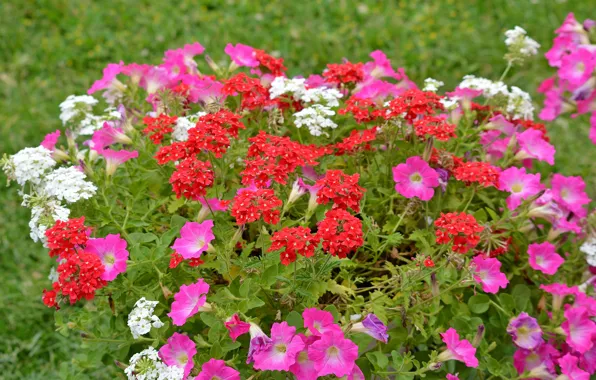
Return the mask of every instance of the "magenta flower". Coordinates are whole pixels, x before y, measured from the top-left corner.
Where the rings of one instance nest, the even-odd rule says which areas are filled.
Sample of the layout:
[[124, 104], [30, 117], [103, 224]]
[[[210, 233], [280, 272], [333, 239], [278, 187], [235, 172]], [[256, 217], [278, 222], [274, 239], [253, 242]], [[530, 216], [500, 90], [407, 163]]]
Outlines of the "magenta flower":
[[55, 132], [50, 133], [46, 135], [44, 139], [40, 145], [45, 148], [51, 151], [55, 151], [55, 146], [61, 134], [60, 130], [56, 130]]
[[109, 176], [113, 175], [119, 166], [125, 162], [131, 159], [138, 157], [138, 151], [131, 151], [121, 150], [117, 151], [110, 149], [104, 149], [99, 152], [101, 156], [103, 156], [106, 161], [106, 174]]
[[525, 349], [532, 350], [539, 346], [543, 342], [542, 335], [542, 331], [536, 319], [530, 316], [527, 313], [523, 312], [516, 317], [511, 319], [507, 328], [507, 332], [511, 335], [513, 341], [517, 346]]
[[225, 326], [229, 331], [230, 338], [235, 342], [239, 336], [249, 332], [250, 328], [250, 324], [241, 320], [238, 315], [239, 314], [235, 314], [225, 321]]
[[366, 380], [362, 371], [355, 363], [354, 366], [350, 374], [349, 373], [346, 380]]
[[111, 87], [117, 79], [116, 80], [117, 75], [121, 73], [125, 63], [121, 62], [117, 64], [110, 63], [103, 71], [103, 77], [95, 82], [87, 92], [90, 95], [97, 91], [99, 91]]
[[320, 310], [316, 308], [308, 308], [303, 311], [302, 316], [304, 320], [304, 327], [308, 329], [311, 334], [319, 336], [329, 331], [341, 331], [340, 327], [334, 323], [334, 319], [332, 314], [328, 311]]
[[555, 311], [560, 309], [563, 302], [565, 296], [570, 295], [575, 295], [579, 293], [579, 290], [577, 286], [569, 287], [567, 285], [558, 283], [546, 285], [540, 285], [540, 289], [541, 289], [553, 295], [553, 308]]
[[456, 375], [448, 374], [446, 376], [446, 380], [460, 380], [457, 374]]
[[111, 281], [115, 279], [117, 275], [126, 271], [129, 254], [127, 250], [127, 244], [126, 240], [120, 238], [120, 234], [110, 234], [103, 238], [96, 238], [88, 240], [85, 250], [96, 255], [100, 259], [104, 266], [104, 272], [100, 278], [106, 281]]
[[268, 348], [257, 353], [253, 354], [254, 364], [254, 369], [277, 371], [288, 371], [292, 365], [296, 362], [296, 357], [300, 351], [302, 351], [305, 346], [301, 337], [295, 334], [296, 328], [288, 325], [286, 321], [279, 323], [273, 323], [271, 330], [271, 344]]
[[532, 268], [540, 271], [548, 275], [552, 275], [556, 273], [558, 269], [565, 261], [561, 256], [557, 254], [555, 246], [549, 242], [545, 242], [540, 244], [534, 243], [528, 246], [529, 263]]
[[388, 341], [387, 326], [374, 314], [368, 314], [362, 322], [355, 323], [352, 327], [351, 331], [364, 333], [376, 339], [385, 343]]
[[578, 358], [575, 356], [568, 353], [562, 357], [558, 360], [559, 366], [560, 364], [562, 374], [566, 375], [566, 379], [571, 380], [590, 380], [590, 375], [588, 372], [584, 371], [578, 367]]
[[574, 86], [579, 86], [586, 82], [590, 78], [596, 67], [596, 58], [592, 52], [584, 48], [580, 48], [567, 55], [564, 55], [561, 60], [561, 66], [558, 71], [558, 74], [560, 78], [567, 81]]
[[239, 43], [235, 46], [229, 43], [226, 46], [224, 50], [227, 55], [229, 55], [233, 62], [237, 65], [241, 67], [259, 67], [259, 62], [256, 58], [255, 48], [245, 45]]
[[403, 90], [399, 89], [395, 84], [385, 81], [377, 79], [372, 79], [365, 84], [358, 87], [356, 91], [354, 92], [354, 96], [360, 99], [369, 99], [377, 103], [381, 103], [382, 104], [385, 99], [389, 97], [393, 98], [399, 95]]
[[203, 197], [198, 197], [198, 201], [200, 202], [202, 206], [197, 217], [197, 221], [200, 222], [204, 220], [208, 215], [212, 215], [216, 212], [228, 211], [229, 201], [225, 201], [215, 198], [211, 198], [207, 199]]
[[564, 90], [560, 88], [554, 88], [544, 92], [545, 94], [544, 107], [541, 111], [539, 115], [540, 119], [547, 121], [552, 121], [563, 112], [564, 100], [563, 96]]
[[206, 304], [206, 293], [208, 293], [210, 287], [201, 277], [196, 283], [188, 285], [181, 285], [179, 292], [174, 295], [174, 301], [171, 306], [171, 312], [167, 315], [173, 320], [173, 324], [180, 327], [186, 323], [187, 319], [199, 312], [201, 307]]
[[474, 280], [481, 284], [484, 292], [494, 294], [498, 292], [499, 288], [506, 288], [509, 282], [506, 276], [500, 271], [501, 263], [495, 258], [485, 258], [480, 255], [476, 255], [472, 260]]
[[565, 310], [564, 315], [566, 319], [562, 324], [561, 327], [565, 332], [567, 336], [566, 343], [572, 348], [582, 354], [591, 349], [593, 345], [593, 337], [596, 336], [596, 323], [591, 320], [588, 311], [585, 307], [580, 306], [578, 307], [569, 307]]
[[225, 361], [212, 358], [207, 362], [202, 365], [201, 371], [195, 379], [196, 380], [241, 380], [240, 373], [236, 370], [230, 367], [226, 366]]
[[289, 371], [295, 376], [297, 380], [307, 380], [316, 379], [318, 372], [315, 368], [315, 363], [308, 358], [308, 348], [310, 344], [319, 339], [318, 337], [314, 336], [307, 337], [301, 333], [296, 335], [301, 338], [304, 344], [303, 349], [296, 355], [296, 359], [295, 363], [290, 366]]
[[591, 349], [584, 353], [580, 358], [580, 363], [581, 367], [591, 374], [592, 374], [596, 373], [596, 345], [594, 345]]
[[171, 247], [185, 259], [199, 258], [203, 252], [207, 250], [209, 244], [215, 237], [212, 231], [213, 227], [213, 220], [206, 220], [202, 223], [188, 222], [181, 228], [181, 238], [177, 238]]
[[566, 177], [559, 174], [554, 174], [552, 180], [552, 191], [554, 200], [572, 212], [582, 215], [585, 211], [582, 207], [589, 203], [590, 199], [585, 192], [585, 183], [580, 176], [574, 176]]
[[226, 97], [221, 91], [223, 87], [222, 83], [207, 77], [201, 78], [195, 75], [182, 75], [181, 78], [182, 82], [190, 86], [188, 99], [192, 102], [195, 103], [199, 102], [203, 104], [216, 103], [223, 103]]
[[446, 332], [440, 334], [444, 343], [446, 344], [447, 348], [439, 355], [438, 360], [442, 362], [449, 360], [457, 360], [463, 362], [466, 366], [476, 368], [478, 365], [478, 361], [475, 356], [476, 350], [468, 340], [460, 340], [458, 333], [454, 328], [449, 328]]
[[526, 372], [553, 374], [555, 370], [555, 365], [553, 359], [559, 356], [559, 353], [551, 344], [545, 343], [533, 350], [521, 349], [521, 348], [516, 351], [513, 356], [513, 364], [519, 374]]
[[392, 66], [390, 61], [382, 50], [377, 50], [370, 53], [369, 56], [374, 60], [364, 64], [363, 69], [367, 74], [373, 77], [378, 78], [387, 77], [391, 77], [399, 80], [400, 78], [399, 74], [396, 73]]
[[508, 207], [511, 211], [515, 209], [520, 205], [522, 200], [526, 199], [539, 193], [544, 187], [540, 182], [540, 174], [527, 174], [525, 168], [511, 167], [501, 172], [499, 179], [499, 190], [512, 192], [506, 201]]
[[186, 378], [190, 373], [194, 366], [193, 357], [197, 352], [195, 343], [187, 336], [175, 332], [168, 340], [166, 345], [162, 346], [159, 350], [159, 355], [166, 365], [171, 366], [175, 366], [184, 369], [184, 377]]
[[517, 139], [520, 146], [520, 151], [517, 153], [516, 158], [521, 160], [531, 158], [546, 162], [554, 166], [554, 157], [556, 150], [551, 144], [543, 139], [543, 136], [541, 131], [534, 129], [526, 129], [525, 131], [517, 135]]
[[430, 167], [427, 162], [418, 156], [408, 157], [405, 164], [403, 163], [393, 168], [393, 178], [396, 183], [395, 189], [398, 193], [407, 198], [417, 197], [425, 201], [430, 200], [434, 194], [434, 187], [439, 186], [439, 178], [437, 172]]
[[131, 78], [131, 80], [134, 84], [138, 84], [145, 75], [151, 68], [152, 66], [145, 64], [130, 63], [132, 64], [125, 65], [122, 69], [122, 74]]
[[100, 152], [106, 147], [115, 143], [128, 144], [132, 144], [132, 140], [125, 134], [122, 129], [118, 128], [113, 128], [109, 123], [105, 122], [102, 128], [94, 132], [91, 141], [90, 148], [99, 152]]
[[166, 69], [158, 67], [152, 67], [150, 66], [144, 74], [139, 85], [146, 90], [149, 95], [153, 95], [159, 90], [167, 86], [170, 81], [168, 73]]
[[308, 355], [309, 359], [315, 362], [315, 368], [318, 372], [318, 376], [323, 376], [332, 374], [339, 377], [350, 374], [355, 364], [355, 361], [358, 357], [358, 346], [350, 340], [345, 338], [341, 331], [328, 331], [322, 335], [320, 340], [318, 340], [309, 346], [308, 351]]
[[453, 92], [445, 92], [450, 97], [462, 101], [466, 104], [470, 104], [471, 100], [483, 94], [483, 90], [478, 90], [467, 88], [456, 87]]
[[272, 339], [267, 336], [260, 328], [259, 326], [251, 322], [249, 331], [251, 339], [248, 353], [247, 358], [246, 364], [249, 364], [254, 361], [254, 357], [260, 353], [268, 350], [272, 345]]

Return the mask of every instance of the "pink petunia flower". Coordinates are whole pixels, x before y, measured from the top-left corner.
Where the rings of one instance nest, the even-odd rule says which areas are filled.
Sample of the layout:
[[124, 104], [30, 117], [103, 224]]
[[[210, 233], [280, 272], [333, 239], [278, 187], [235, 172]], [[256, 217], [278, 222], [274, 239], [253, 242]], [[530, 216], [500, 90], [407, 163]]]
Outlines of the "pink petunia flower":
[[582, 368], [591, 374], [592, 374], [596, 373], [596, 345], [592, 345], [594, 346], [589, 350], [584, 353], [580, 358], [580, 364]]
[[351, 331], [364, 333], [376, 339], [385, 343], [388, 341], [387, 326], [374, 314], [368, 314], [362, 322], [355, 323], [352, 327]]
[[570, 295], [575, 295], [580, 292], [577, 286], [569, 287], [567, 285], [558, 283], [553, 283], [555, 284], [540, 285], [540, 289], [541, 289], [553, 295], [553, 310], [559, 310], [563, 302], [565, 296]]
[[428, 163], [418, 156], [408, 157], [405, 163], [400, 164], [393, 168], [393, 177], [396, 184], [395, 188], [398, 193], [407, 198], [417, 197], [425, 201], [430, 200], [434, 194], [434, 188], [439, 186], [439, 178], [437, 172], [428, 165]]
[[370, 53], [369, 56], [374, 60], [368, 62], [363, 65], [363, 70], [370, 76], [377, 78], [390, 77], [396, 79], [401, 79], [399, 75], [393, 68], [390, 61], [382, 50], [377, 50]]
[[194, 365], [193, 357], [197, 352], [195, 343], [187, 336], [175, 332], [168, 340], [166, 345], [162, 346], [159, 350], [159, 357], [169, 366], [175, 366], [184, 369], [184, 378], [186, 378], [190, 373]]
[[398, 88], [395, 84], [385, 81], [377, 79], [374, 79], [364, 85], [358, 87], [358, 89], [354, 93], [354, 97], [361, 99], [369, 99], [379, 104], [383, 104], [384, 101], [389, 97], [393, 98], [398, 96], [403, 90]]
[[596, 334], [596, 323], [591, 320], [587, 309], [584, 307], [578, 306], [580, 307], [569, 307], [565, 310], [564, 315], [566, 319], [562, 324], [561, 327], [565, 332], [567, 336], [566, 342], [572, 348], [582, 354], [591, 349], [593, 345], [593, 338]]
[[128, 257], [127, 244], [126, 240], [120, 238], [120, 234], [110, 234], [103, 238], [96, 238], [88, 240], [85, 250], [96, 255], [100, 259], [104, 266], [104, 272], [100, 277], [102, 280], [111, 281], [115, 279], [117, 275], [126, 271]]
[[130, 77], [131, 81], [135, 84], [139, 84], [144, 75], [150, 70], [151, 66], [146, 64], [131, 63], [127, 65], [123, 66], [121, 74]]
[[241, 380], [240, 374], [238, 371], [230, 367], [226, 366], [225, 361], [212, 358], [207, 362], [202, 365], [201, 371], [195, 379], [196, 380]]
[[55, 151], [55, 146], [61, 134], [60, 130], [56, 130], [55, 132], [50, 133], [46, 135], [44, 139], [40, 145], [45, 148], [51, 151]]
[[557, 254], [555, 246], [549, 242], [530, 244], [528, 248], [529, 262], [530, 265], [533, 269], [538, 270], [548, 275], [552, 275], [556, 273], [558, 269], [565, 261], [561, 256]]
[[247, 357], [246, 364], [249, 364], [254, 361], [254, 357], [260, 353], [269, 350], [272, 345], [272, 339], [270, 338], [261, 330], [259, 326], [251, 322], [249, 331], [251, 339], [248, 353]]
[[295, 376], [297, 380], [307, 380], [316, 379], [318, 372], [315, 368], [315, 363], [308, 358], [308, 346], [320, 338], [316, 336], [312, 336], [308, 337], [302, 334], [297, 334], [297, 336], [301, 338], [304, 344], [303, 349], [296, 355], [296, 359], [295, 363], [290, 366], [289, 371]]
[[590, 380], [590, 375], [588, 372], [584, 371], [578, 367], [578, 358], [575, 356], [568, 353], [562, 357], [558, 360], [559, 366], [560, 364], [562, 374], [565, 375], [567, 380]]
[[537, 348], [543, 342], [542, 335], [542, 330], [536, 319], [530, 316], [527, 313], [523, 312], [516, 317], [511, 319], [507, 327], [507, 331], [511, 336], [514, 343], [519, 347], [530, 350]]
[[446, 375], [446, 380], [460, 380], [457, 373], [456, 375], [449, 374]]
[[458, 333], [454, 328], [449, 328], [446, 332], [440, 334], [444, 343], [447, 345], [446, 350], [441, 353], [438, 357], [439, 362], [444, 362], [450, 360], [457, 360], [463, 362], [466, 366], [476, 368], [478, 365], [478, 361], [475, 356], [476, 350], [469, 341], [464, 339], [460, 340]]
[[149, 67], [143, 76], [140, 82], [140, 86], [146, 90], [149, 95], [153, 95], [159, 90], [167, 86], [170, 82], [168, 71], [163, 68], [157, 67]]
[[574, 86], [579, 86], [586, 82], [590, 78], [596, 67], [596, 61], [594, 53], [584, 48], [580, 48], [561, 58], [561, 65], [558, 71], [558, 74], [560, 78], [567, 81]]
[[131, 159], [138, 157], [138, 151], [132, 151], [120, 150], [118, 151], [110, 149], [104, 149], [99, 152], [101, 156], [103, 156], [106, 161], [106, 174], [109, 176], [113, 175], [119, 166], [125, 162]]
[[511, 167], [501, 172], [499, 179], [499, 190], [511, 192], [511, 195], [506, 199], [507, 207], [511, 210], [516, 209], [521, 203], [521, 201], [537, 194], [545, 188], [540, 182], [540, 173], [532, 174], [526, 173], [526, 169], [524, 168]]
[[564, 104], [564, 98], [563, 96], [564, 90], [560, 88], [553, 88], [545, 92], [544, 108], [540, 111], [539, 118], [546, 121], [550, 121], [554, 120], [563, 112]]
[[304, 327], [308, 329], [311, 334], [315, 335], [320, 336], [326, 332], [331, 331], [341, 331], [340, 327], [334, 323], [334, 319], [332, 314], [328, 311], [320, 310], [316, 308], [308, 308], [303, 311], [302, 316], [304, 320]]
[[[503, 134], [510, 136], [515, 132], [515, 128], [514, 124], [508, 121], [503, 115], [499, 114], [499, 115], [493, 117], [489, 119], [489, 122], [486, 126], [487, 128], [501, 131]], [[469, 88], [465, 90], [470, 90]], [[482, 91], [479, 92], [482, 93]]]
[[116, 143], [127, 144], [132, 144], [132, 140], [124, 133], [122, 129], [118, 128], [113, 128], [109, 123], [105, 122], [102, 128], [94, 132], [90, 144], [88, 144], [90, 148], [99, 152], [110, 145]]
[[90, 95], [95, 92], [109, 88], [116, 84], [123, 86], [120, 82], [116, 79], [117, 75], [121, 73], [125, 63], [121, 62], [117, 64], [111, 63], [106, 66], [103, 71], [103, 77], [95, 82], [87, 92]]
[[495, 258], [485, 258], [480, 255], [476, 255], [472, 260], [474, 280], [481, 284], [484, 292], [494, 294], [498, 292], [499, 288], [506, 288], [509, 282], [505, 274], [500, 271], [501, 263]]
[[345, 338], [341, 331], [326, 331], [321, 338], [309, 346], [308, 351], [308, 355], [309, 359], [315, 362], [315, 368], [318, 372], [318, 376], [323, 376], [332, 374], [339, 377], [347, 375], [351, 373], [358, 355], [358, 346], [350, 340]]
[[203, 252], [207, 250], [210, 243], [215, 237], [212, 231], [214, 225], [212, 220], [206, 220], [202, 223], [192, 222], [188, 222], [181, 228], [181, 238], [177, 238], [171, 247], [185, 259], [199, 258]]
[[296, 362], [296, 357], [300, 351], [302, 351], [305, 345], [301, 337], [296, 335], [295, 336], [296, 328], [288, 325], [286, 321], [279, 323], [274, 323], [271, 328], [271, 344], [268, 348], [253, 355], [255, 369], [277, 371], [288, 371], [292, 365]]
[[543, 139], [543, 135], [541, 131], [534, 129], [528, 129], [517, 135], [517, 139], [520, 146], [520, 150], [516, 155], [516, 159], [521, 160], [531, 158], [546, 162], [554, 166], [554, 156], [556, 151], [553, 145]]
[[235, 64], [241, 67], [259, 67], [259, 62], [256, 58], [256, 53], [254, 48], [249, 46], [238, 43], [235, 46], [229, 43], [226, 46], [224, 50], [226, 54], [230, 57]]
[[230, 338], [234, 341], [241, 335], [249, 332], [250, 328], [250, 324], [241, 320], [238, 315], [239, 314], [235, 314], [225, 321], [225, 326], [229, 331]]
[[513, 364], [519, 374], [521, 374], [527, 371], [537, 373], [553, 374], [555, 370], [555, 365], [553, 360], [559, 356], [559, 352], [549, 343], [544, 343], [533, 350], [529, 350], [520, 348], [513, 354]]
[[210, 198], [198, 197], [198, 201], [200, 202], [202, 206], [197, 217], [197, 222], [202, 222], [207, 216], [212, 215], [216, 212], [220, 212], [227, 211], [229, 206], [229, 201], [226, 201], [215, 198]]
[[557, 173], [553, 175], [552, 182], [551, 181], [553, 199], [560, 204], [572, 212], [579, 214], [585, 213], [583, 206], [589, 203], [590, 199], [585, 192], [585, 183], [580, 176], [574, 176], [566, 177]]
[[351, 373], [346, 376], [339, 379], [340, 380], [366, 380], [362, 371], [359, 367], [355, 364], [351, 372]]
[[171, 312], [167, 315], [173, 320], [173, 324], [180, 327], [186, 323], [187, 319], [199, 312], [201, 308], [206, 304], [206, 293], [208, 293], [210, 287], [201, 277], [196, 283], [188, 285], [181, 285], [179, 292], [174, 295], [174, 301], [171, 306]]

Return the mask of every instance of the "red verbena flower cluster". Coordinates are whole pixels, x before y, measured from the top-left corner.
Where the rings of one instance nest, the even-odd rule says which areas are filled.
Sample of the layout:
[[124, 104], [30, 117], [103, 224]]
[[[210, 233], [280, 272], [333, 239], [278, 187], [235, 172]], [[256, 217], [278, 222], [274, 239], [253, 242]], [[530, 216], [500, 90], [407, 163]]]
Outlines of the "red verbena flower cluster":
[[227, 80], [222, 89], [223, 94], [234, 96], [240, 93], [242, 97], [241, 104], [241, 108], [251, 110], [264, 107], [272, 103], [269, 96], [269, 91], [261, 84], [259, 79], [250, 77], [244, 73], [240, 73]]
[[295, 261], [297, 257], [297, 254], [307, 257], [312, 257], [319, 241], [315, 235], [312, 235], [309, 228], [300, 226], [301, 227], [284, 228], [274, 233], [271, 238], [272, 244], [268, 251], [269, 253], [283, 248], [284, 250], [280, 254], [281, 263], [286, 266]]
[[[174, 251], [171, 255], [169, 264], [169, 268], [173, 269], [174, 268], [175, 268], [185, 260], [182, 255]], [[204, 261], [200, 258], [192, 258], [188, 260], [188, 265], [191, 267], [195, 267], [204, 264]]]
[[162, 141], [165, 135], [173, 132], [173, 127], [176, 123], [177, 119], [177, 116], [173, 116], [171, 117], [165, 114], [161, 114], [156, 118], [147, 116], [143, 118], [143, 123], [147, 126], [143, 131], [151, 140], [155, 144], [161, 144]]
[[341, 64], [327, 64], [327, 70], [323, 71], [323, 76], [326, 82], [331, 83], [337, 84], [356, 83], [362, 81], [364, 77], [363, 63], [354, 63], [346, 62]]
[[360, 151], [367, 151], [372, 150], [370, 142], [375, 140], [376, 138], [378, 127], [373, 127], [373, 128], [361, 131], [353, 130], [350, 135], [342, 140], [343, 141], [332, 146], [336, 150], [335, 155], [339, 156], [346, 154], [353, 154]]
[[421, 115], [432, 115], [438, 110], [444, 110], [444, 106], [440, 102], [441, 97], [433, 92], [414, 89], [410, 89], [405, 91], [399, 96], [390, 101], [388, 107], [376, 111], [374, 115], [387, 119], [387, 120], [405, 114], [404, 119], [411, 123]]
[[477, 245], [480, 240], [479, 233], [483, 231], [483, 227], [481, 227], [473, 216], [464, 212], [458, 213], [454, 212], [445, 214], [441, 212], [441, 216], [435, 221], [436, 233], [436, 244], [448, 244], [452, 241], [452, 251], [464, 254]]
[[255, 49], [255, 58], [259, 61], [260, 65], [266, 68], [270, 71], [273, 76], [282, 76], [287, 69], [283, 64], [284, 60], [283, 58], [276, 58], [268, 54], [263, 50]]
[[421, 119], [414, 121], [414, 128], [415, 132], [418, 137], [432, 136], [441, 141], [447, 141], [451, 138], [457, 137], [455, 133], [456, 127], [454, 124], [448, 123], [444, 118], [436, 116], [426, 115]]
[[282, 205], [282, 201], [276, 197], [273, 190], [269, 189], [260, 189], [254, 190], [244, 189], [234, 197], [232, 206], [231, 215], [236, 218], [237, 224], [241, 225], [259, 220], [262, 216], [264, 221], [269, 224], [276, 224], [279, 222], [280, 212], [278, 208]]
[[352, 96], [345, 103], [345, 108], [339, 109], [337, 114], [343, 115], [351, 113], [355, 121], [360, 124], [361, 123], [369, 122], [373, 121], [376, 117], [374, 114], [375, 109], [377, 108], [375, 102], [369, 99], [362, 99]]
[[320, 188], [317, 194], [317, 203], [322, 204], [333, 203], [333, 208], [347, 209], [350, 208], [356, 212], [360, 211], [359, 203], [362, 198], [364, 189], [358, 185], [359, 174], [348, 175], [340, 170], [328, 170], [323, 178], [319, 179], [315, 185]]
[[460, 165], [454, 169], [453, 173], [456, 179], [462, 181], [468, 185], [473, 183], [477, 183], [484, 187], [489, 187], [491, 186], [498, 187], [499, 175], [498, 169], [486, 162], [468, 162]]
[[173, 189], [178, 199], [182, 196], [188, 199], [197, 199], [206, 194], [206, 189], [212, 186], [214, 181], [214, 175], [211, 169], [211, 163], [199, 160], [195, 157], [188, 157], [181, 162], [171, 176], [169, 181], [172, 185]]
[[47, 245], [49, 249], [49, 256], [53, 257], [57, 256], [61, 259], [66, 259], [76, 254], [76, 248], [85, 244], [88, 239], [88, 229], [84, 225], [85, 217], [69, 219], [67, 222], [62, 221], [58, 221], [49, 229], [45, 233], [47, 240]]
[[352, 215], [344, 209], [336, 208], [326, 212], [325, 217], [318, 225], [318, 230], [316, 235], [317, 239], [322, 240], [322, 246], [324, 251], [340, 258], [345, 258], [350, 253], [356, 250], [363, 245], [363, 239], [362, 224], [360, 220]]
[[248, 139], [251, 143], [245, 160], [246, 166], [242, 173], [242, 182], [245, 186], [253, 183], [258, 187], [265, 187], [268, 181], [272, 180], [282, 184], [286, 184], [288, 176], [295, 171], [297, 167], [307, 165], [314, 166], [318, 165], [317, 159], [327, 152], [327, 148], [320, 148], [313, 145], [306, 146], [293, 141], [289, 138], [270, 135], [262, 131], [256, 136]]

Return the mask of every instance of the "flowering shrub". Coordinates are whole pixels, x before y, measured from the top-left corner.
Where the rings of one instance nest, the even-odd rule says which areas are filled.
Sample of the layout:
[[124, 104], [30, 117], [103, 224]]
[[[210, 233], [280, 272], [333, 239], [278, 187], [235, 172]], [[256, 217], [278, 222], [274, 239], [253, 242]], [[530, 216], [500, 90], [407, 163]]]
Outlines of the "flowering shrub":
[[[162, 65], [110, 63], [85, 96], [70, 96], [59, 106], [65, 130], [49, 134], [39, 145], [2, 158], [3, 172], [20, 186], [24, 206], [31, 208], [31, 239], [45, 245], [56, 260], [42, 303], [56, 309], [56, 326], [63, 335], [78, 334], [98, 365], [118, 365], [129, 379], [255, 379], [473, 378], [586, 379], [596, 371], [596, 310], [594, 266], [596, 262], [596, 218], [588, 212], [589, 199], [582, 178], [533, 173], [533, 162], [554, 163], [555, 148], [545, 125], [533, 121], [534, 109], [529, 93], [501, 82], [467, 75], [453, 91], [437, 94], [442, 82], [429, 77], [421, 90], [379, 50], [370, 54], [372, 61], [331, 63], [321, 75], [288, 78], [283, 59], [243, 44], [225, 46], [231, 63], [224, 69], [205, 54], [207, 75], [194, 59], [205, 52], [199, 42], [166, 52]], [[508, 70], [537, 54], [539, 45], [518, 27], [506, 33]], [[99, 100], [90, 95], [101, 92], [108, 109], [97, 113]]]

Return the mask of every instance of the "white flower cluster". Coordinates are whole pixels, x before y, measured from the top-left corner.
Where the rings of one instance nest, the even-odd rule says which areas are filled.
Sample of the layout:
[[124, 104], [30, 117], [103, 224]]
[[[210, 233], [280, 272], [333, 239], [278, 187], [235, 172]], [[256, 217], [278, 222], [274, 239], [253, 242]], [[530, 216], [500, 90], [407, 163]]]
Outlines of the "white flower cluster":
[[158, 301], [149, 301], [142, 297], [135, 304], [134, 308], [129, 315], [127, 323], [135, 340], [137, 339], [142, 335], [144, 335], [150, 331], [152, 327], [159, 328], [164, 325], [157, 316], [153, 315], [154, 310], [158, 303]]
[[494, 82], [485, 78], [479, 78], [472, 75], [467, 75], [459, 85], [460, 88], [468, 88], [482, 91], [482, 95], [489, 100], [493, 100], [496, 106], [500, 107], [510, 116], [515, 119], [533, 120], [534, 107], [530, 95], [517, 87], [512, 86], [510, 91], [502, 81]]
[[99, 116], [88, 113], [85, 118], [81, 120], [79, 124], [73, 129], [73, 137], [75, 138], [79, 135], [92, 135], [96, 130], [101, 129], [106, 121], [117, 120], [121, 119], [123, 115], [113, 107], [109, 107], [104, 110], [104, 114]]
[[582, 252], [586, 255], [586, 259], [587, 263], [591, 266], [596, 266], [596, 237], [591, 237], [591, 238], [585, 241], [580, 247], [580, 251]]
[[323, 133], [322, 130], [326, 128], [336, 129], [337, 125], [327, 116], [332, 116], [336, 113], [328, 107], [318, 104], [314, 104], [294, 114], [296, 127], [300, 128], [304, 126], [308, 128], [311, 135], [315, 136], [319, 136]]
[[176, 366], [168, 366], [160, 359], [157, 351], [152, 346], [131, 357], [129, 366], [124, 371], [129, 380], [181, 380], [184, 376], [184, 369]]
[[[45, 246], [46, 240], [45, 233], [47, 229], [47, 226], [52, 224], [59, 220], [62, 221], [67, 221], [70, 213], [70, 210], [64, 207], [56, 200], [48, 200], [44, 202], [37, 202], [37, 204], [31, 207], [31, 219], [29, 223], [30, 231], [30, 238], [35, 242], [41, 241]], [[23, 206], [27, 206], [27, 201], [26, 198], [23, 202]]]
[[8, 158], [4, 163], [2, 167], [8, 178], [16, 181], [19, 185], [23, 186], [28, 182], [34, 185], [39, 185], [48, 171], [56, 165], [56, 161], [52, 158], [52, 152], [42, 146], [25, 148]]
[[94, 131], [100, 129], [106, 121], [122, 119], [122, 115], [113, 107], [109, 107], [105, 109], [103, 114], [99, 116], [93, 114], [93, 107], [99, 102], [91, 96], [85, 95], [78, 96], [70, 95], [60, 105], [61, 114], [60, 115], [63, 125], [68, 125], [72, 128], [73, 139], [80, 135], [92, 135]]
[[303, 102], [312, 103], [323, 103], [330, 107], [339, 107], [339, 99], [343, 96], [337, 89], [331, 88], [318, 88], [308, 89], [304, 92], [300, 98]]
[[444, 85], [444, 82], [437, 80], [433, 78], [428, 78], [424, 80], [424, 86], [422, 90], [425, 91], [437, 92], [440, 87]]
[[93, 106], [99, 102], [93, 97], [88, 95], [79, 95], [81, 96], [69, 95], [59, 106], [61, 111], [60, 118], [64, 126], [65, 125], [72, 120], [80, 118], [81, 119], [85, 118], [87, 114], [91, 113]]
[[172, 136], [173, 140], [178, 141], [188, 141], [188, 131], [196, 126], [196, 123], [200, 117], [206, 115], [206, 112], [199, 112], [195, 114], [187, 116], [181, 116], [177, 118], [176, 124], [173, 129]]
[[522, 28], [516, 25], [515, 28], [507, 31], [505, 33], [506, 38], [505, 43], [509, 48], [511, 54], [520, 55], [524, 57], [528, 57], [533, 56], [538, 54], [538, 50], [541, 46], [536, 41], [531, 38], [527, 36], [527, 32]]
[[344, 96], [337, 89], [331, 88], [318, 88], [306, 89], [305, 78], [296, 78], [290, 79], [283, 77], [276, 77], [271, 84], [270, 93], [270, 98], [274, 99], [284, 94], [291, 94], [294, 99], [309, 103], [319, 103], [324, 104], [329, 107], [339, 107], [339, 99]]
[[88, 199], [94, 195], [98, 187], [85, 180], [86, 175], [75, 167], [63, 167], [55, 170], [46, 176], [44, 183], [44, 191], [49, 197], [54, 197], [59, 200], [63, 200], [69, 203], [73, 203], [83, 199]]

